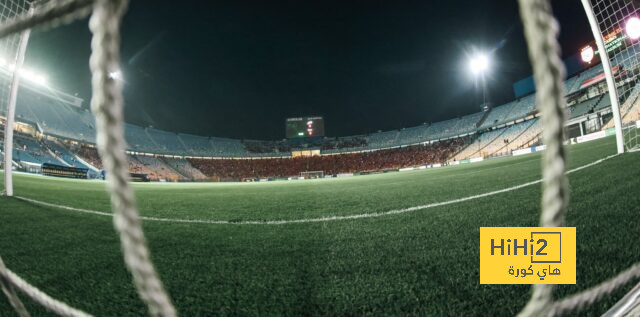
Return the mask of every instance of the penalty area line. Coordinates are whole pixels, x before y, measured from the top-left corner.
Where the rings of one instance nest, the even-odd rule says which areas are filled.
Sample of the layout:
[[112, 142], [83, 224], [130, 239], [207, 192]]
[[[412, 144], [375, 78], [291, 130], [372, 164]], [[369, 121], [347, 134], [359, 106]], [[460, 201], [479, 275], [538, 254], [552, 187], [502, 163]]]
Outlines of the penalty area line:
[[[279, 225], [305, 223], [311, 223], [371, 218], [375, 218], [384, 216], [401, 214], [426, 209], [454, 204], [486, 197], [513, 191], [541, 183], [543, 179], [539, 179], [510, 187], [480, 194], [450, 200], [411, 207], [378, 212], [339, 216], [329, 216], [314, 218], [286, 220], [266, 220], [262, 221], [258, 220], [238, 221], [214, 220], [168, 218], [141, 216], [139, 218], [144, 221], [175, 223], [202, 224], [235, 225]], [[107, 217], [112, 217], [113, 213], [73, 207], [45, 202], [29, 198], [17, 196], [13, 198], [23, 201], [38, 205], [65, 210]], [[565, 173], [567, 175], [599, 164], [619, 154], [615, 154], [578, 167], [570, 170]]]

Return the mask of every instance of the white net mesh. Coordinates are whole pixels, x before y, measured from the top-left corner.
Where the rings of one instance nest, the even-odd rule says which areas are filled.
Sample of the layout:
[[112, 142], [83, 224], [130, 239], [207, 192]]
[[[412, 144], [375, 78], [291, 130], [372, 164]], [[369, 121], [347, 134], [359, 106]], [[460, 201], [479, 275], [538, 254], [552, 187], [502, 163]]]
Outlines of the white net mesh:
[[[119, 30], [122, 15], [126, 9], [127, 0], [51, 0], [36, 10], [33, 14], [4, 25], [7, 19], [26, 11], [28, 1], [14, 0], [3, 0], [0, 4], [0, 54], [8, 63], [17, 56], [20, 31], [49, 22], [68, 22], [85, 15], [77, 12], [90, 13], [86, 8], [93, 7], [90, 26], [93, 36], [90, 62], [93, 88], [92, 109], [97, 119], [97, 136], [100, 154], [108, 172], [108, 187], [113, 204], [115, 225], [120, 237], [126, 265], [131, 272], [140, 297], [147, 305], [152, 316], [176, 316], [176, 312], [151, 262], [132, 190], [127, 183], [128, 175], [124, 149], [121, 83], [108, 76], [110, 72], [119, 69]], [[568, 201], [564, 176], [564, 154], [562, 143], [564, 117], [563, 113], [564, 99], [562, 85], [563, 69], [558, 55], [557, 24], [551, 12], [549, 0], [520, 0], [520, 5], [537, 82], [544, 83], [538, 94], [544, 119], [544, 136], [547, 147], [543, 169], [545, 174], [542, 225], [558, 226], [563, 224], [564, 207]], [[614, 277], [590, 289], [555, 302], [552, 297], [553, 287], [534, 289], [532, 299], [521, 315], [526, 316], [559, 315], [575, 311], [591, 305], [598, 300], [640, 276], [640, 264], [636, 264]], [[28, 283], [4, 266], [0, 258], [0, 283], [3, 291], [20, 316], [29, 316], [15, 294], [14, 288], [49, 310], [61, 316], [88, 316], [84, 313], [54, 299]], [[622, 106], [626, 124], [633, 123], [634, 108], [637, 116], [637, 93], [635, 84], [638, 62], [635, 44], [629, 40], [626, 46], [612, 47], [612, 63], [623, 68], [616, 74], [621, 99], [628, 101]], [[596, 14], [605, 33], [618, 29], [626, 19], [637, 13], [631, 0], [594, 0]], [[1, 106], [6, 108], [9, 80], [2, 82], [0, 98]], [[5, 66], [7, 75], [11, 73], [10, 67]]]
[[[640, 86], [636, 86], [638, 75], [640, 71], [640, 40], [630, 37], [639, 25], [634, 26], [634, 22], [628, 23], [640, 17], [637, 4], [630, 0], [591, 0], [593, 11], [603, 36], [613, 71], [620, 102], [620, 110], [623, 126], [624, 143], [627, 150], [635, 150], [640, 146], [638, 142], [638, 132], [635, 126], [635, 122], [640, 119], [640, 102], [638, 98], [640, 94]], [[614, 127], [613, 119], [604, 125], [606, 129]], [[611, 115], [605, 118], [611, 119]]]
[[[1, 65], [3, 70], [7, 72], [10, 63], [14, 62], [17, 56], [19, 38], [19, 34], [13, 34], [0, 39], [0, 57], [3, 64]], [[25, 0], [4, 0], [0, 2], [0, 24], [11, 18], [22, 14], [28, 10], [30, 4]]]

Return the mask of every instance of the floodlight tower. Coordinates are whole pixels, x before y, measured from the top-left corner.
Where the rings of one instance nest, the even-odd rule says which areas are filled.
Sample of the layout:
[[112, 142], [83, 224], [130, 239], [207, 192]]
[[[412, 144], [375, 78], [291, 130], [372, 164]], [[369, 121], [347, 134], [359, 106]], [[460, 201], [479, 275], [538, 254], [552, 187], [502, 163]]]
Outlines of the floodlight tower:
[[479, 53], [469, 59], [469, 68], [472, 74], [476, 79], [480, 77], [482, 87], [483, 99], [483, 105], [487, 104], [486, 103], [486, 96], [487, 92], [486, 81], [486, 74], [489, 70], [490, 66], [490, 60], [487, 54]]

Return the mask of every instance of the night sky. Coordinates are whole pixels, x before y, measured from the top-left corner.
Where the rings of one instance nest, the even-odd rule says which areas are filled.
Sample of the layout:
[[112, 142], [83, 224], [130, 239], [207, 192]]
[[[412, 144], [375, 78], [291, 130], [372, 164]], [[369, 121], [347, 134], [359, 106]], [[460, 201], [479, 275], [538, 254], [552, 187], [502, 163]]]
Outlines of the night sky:
[[[283, 139], [285, 131], [284, 120], [289, 116], [324, 115], [327, 136], [343, 136], [395, 129], [443, 120], [479, 111], [482, 98], [468, 72], [467, 56], [475, 50], [490, 51], [494, 58], [489, 82], [489, 102], [498, 105], [514, 99], [512, 83], [531, 74], [522, 28], [516, 0], [432, 1], [199, 1], [133, 0], [124, 21], [122, 45], [122, 66], [125, 79], [126, 117], [128, 122], [172, 131], [211, 136], [253, 139]], [[68, 26], [33, 32], [25, 64], [47, 74], [50, 86], [84, 98], [87, 107], [91, 96], [88, 60], [90, 52], [90, 36], [86, 19]], [[562, 31], [560, 39], [565, 57], [574, 54], [592, 38], [579, 1], [555, 0], [554, 9], [560, 20]]]

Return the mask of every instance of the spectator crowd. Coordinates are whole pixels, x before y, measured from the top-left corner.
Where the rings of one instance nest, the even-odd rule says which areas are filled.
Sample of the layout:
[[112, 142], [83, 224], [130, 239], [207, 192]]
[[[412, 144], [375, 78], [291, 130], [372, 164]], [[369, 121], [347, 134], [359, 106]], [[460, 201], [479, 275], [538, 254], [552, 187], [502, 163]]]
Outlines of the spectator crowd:
[[[158, 157], [143, 157], [128, 155], [130, 172], [135, 173], [147, 174], [151, 180], [165, 179], [169, 181], [177, 181], [183, 175], [194, 180], [207, 178], [213, 180], [227, 181], [266, 178], [278, 178], [300, 176], [301, 172], [312, 171], [321, 171], [326, 175], [335, 175], [343, 173], [362, 173], [397, 169], [445, 162], [464, 147], [469, 141], [463, 137], [424, 145], [416, 145], [382, 150], [328, 155], [274, 158], [210, 159], [198, 159], [192, 158], [186, 159], [162, 159]], [[101, 169], [102, 164], [95, 148], [82, 146], [76, 149], [76, 153], [88, 162]], [[188, 166], [191, 172], [182, 171], [184, 166]], [[191, 176], [198, 170], [199, 177]]]
[[332, 155], [312, 156], [288, 158], [250, 159], [188, 159], [191, 164], [213, 179], [228, 180], [235, 180], [299, 176], [301, 172], [310, 171], [323, 171], [325, 175], [333, 175], [345, 173], [369, 172], [396, 169], [407, 167], [438, 163], [443, 163], [460, 149], [465, 143], [465, 139], [458, 138], [427, 145], [419, 145], [374, 151]]

